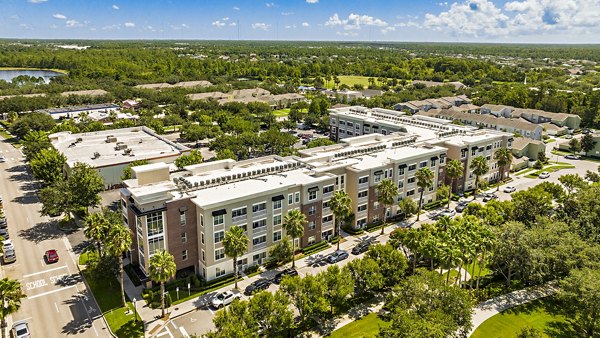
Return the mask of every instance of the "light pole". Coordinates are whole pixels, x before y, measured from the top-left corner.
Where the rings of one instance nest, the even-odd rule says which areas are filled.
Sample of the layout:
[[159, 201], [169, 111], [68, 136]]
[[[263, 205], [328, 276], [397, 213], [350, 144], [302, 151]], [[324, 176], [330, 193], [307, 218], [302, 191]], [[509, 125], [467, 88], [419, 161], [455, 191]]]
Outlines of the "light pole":
[[132, 301], [133, 301], [134, 309], [134, 314], [135, 322], [137, 323], [138, 320], [137, 315], [137, 311], [136, 298], [133, 298]]
[[188, 291], [188, 297], [192, 296], [191, 295], [190, 287], [190, 283], [188, 281], [187, 285]]
[[177, 296], [177, 300], [179, 300], [179, 287], [176, 287]]

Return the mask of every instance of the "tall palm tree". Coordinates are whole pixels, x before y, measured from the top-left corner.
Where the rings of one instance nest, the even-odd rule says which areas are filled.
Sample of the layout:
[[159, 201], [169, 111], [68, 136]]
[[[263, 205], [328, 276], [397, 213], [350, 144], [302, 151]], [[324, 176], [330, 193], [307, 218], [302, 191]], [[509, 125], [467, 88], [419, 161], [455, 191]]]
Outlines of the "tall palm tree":
[[[451, 179], [450, 190], [450, 194], [451, 196], [453, 191], [452, 191], [454, 183], [460, 178], [464, 175], [464, 167], [462, 162], [461, 161], [452, 159], [448, 161], [445, 168], [446, 172], [446, 176], [450, 178]], [[448, 201], [448, 209], [450, 205], [450, 198]]]
[[[502, 169], [503, 174], [505, 172], [507, 173], [507, 179], [509, 176], [510, 168], [511, 162], [512, 164], [513, 156], [511, 150], [510, 150], [506, 148], [500, 148], [495, 151], [494, 155], [494, 159], [497, 160], [498, 164]], [[500, 182], [503, 178], [504, 179], [503, 175], [500, 178]], [[499, 185], [498, 183], [498, 191], [499, 189], [500, 183]], [[507, 168], [508, 166], [508, 170], [506, 170]]]
[[150, 257], [149, 264], [149, 278], [155, 282], [160, 282], [161, 300], [161, 309], [163, 318], [165, 314], [164, 289], [164, 284], [173, 277], [175, 276], [177, 268], [175, 263], [174, 258], [171, 254], [164, 250], [160, 250]]
[[126, 306], [126, 302], [124, 290], [124, 277], [123, 258], [123, 254], [130, 249], [132, 242], [131, 234], [129, 229], [122, 224], [118, 225], [114, 225], [110, 231], [109, 235], [107, 248], [110, 253], [118, 258], [119, 266], [120, 283], [121, 289], [122, 306], [125, 307]]
[[295, 267], [295, 239], [303, 236], [304, 232], [304, 226], [307, 221], [305, 215], [299, 210], [295, 209], [287, 212], [284, 218], [284, 222], [283, 227], [288, 235], [292, 238], [292, 256], [293, 260], [292, 267]]
[[396, 185], [389, 179], [385, 179], [379, 183], [376, 187], [377, 192], [378, 196], [377, 195], [378, 202], [384, 206], [384, 217], [382, 226], [381, 231], [381, 235], [383, 235], [386, 223], [386, 212], [389, 207], [394, 204], [395, 199], [398, 194], [398, 189]]
[[418, 169], [415, 175], [417, 181], [417, 185], [420, 189], [420, 195], [418, 208], [417, 219], [415, 220], [419, 221], [421, 209], [422, 209], [422, 202], [423, 196], [425, 189], [433, 185], [434, 173], [427, 167]]
[[248, 242], [248, 238], [245, 234], [244, 229], [238, 226], [232, 226], [226, 233], [223, 240], [223, 244], [225, 255], [233, 259], [234, 276], [235, 284], [235, 289], [239, 288], [238, 287], [237, 258], [243, 255], [247, 250]]
[[102, 255], [102, 250], [101, 245], [106, 239], [106, 234], [110, 227], [103, 213], [101, 212], [97, 212], [86, 216], [84, 222], [84, 233], [86, 237], [94, 241], [96, 244], [99, 255]]
[[21, 299], [27, 296], [21, 291], [23, 290], [19, 281], [6, 278], [0, 280], [0, 302], [2, 303], [2, 307], [0, 312], [1, 320], [1, 325], [2, 337], [5, 337], [6, 317], [16, 312], [20, 309], [21, 305]]
[[345, 191], [339, 190], [334, 193], [329, 204], [335, 219], [336, 225], [336, 231], [338, 236], [340, 236], [337, 243], [337, 250], [339, 250], [341, 238], [341, 224], [350, 214], [352, 209], [351, 205], [352, 201], [349, 196]]
[[485, 157], [483, 156], [476, 156], [472, 161], [470, 167], [473, 171], [473, 173], [476, 177], [475, 188], [473, 199], [476, 199], [480, 176], [484, 175], [489, 172], [489, 166]]

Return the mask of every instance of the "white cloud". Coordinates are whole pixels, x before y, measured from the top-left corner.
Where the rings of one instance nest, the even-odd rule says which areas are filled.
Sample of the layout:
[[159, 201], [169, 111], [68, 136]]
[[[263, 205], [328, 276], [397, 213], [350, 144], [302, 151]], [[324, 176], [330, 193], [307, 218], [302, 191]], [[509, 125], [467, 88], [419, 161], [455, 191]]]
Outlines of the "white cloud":
[[319, 2], [319, 0], [306, 0], [306, 3], [313, 4], [315, 4]]
[[366, 26], [387, 27], [388, 23], [378, 18], [375, 18], [371, 16], [352, 13], [348, 15], [347, 19], [340, 19], [338, 14], [336, 13], [329, 18], [325, 25], [330, 27], [339, 26], [343, 26], [344, 30], [359, 30], [363, 25]]
[[336, 35], [350, 37], [354, 37], [358, 36], [358, 33], [353, 31], [347, 31], [341, 32], [339, 31], [335, 33], [338, 34]]
[[113, 8], [111, 9], [118, 10], [121, 8], [115, 4], [114, 3], [111, 7]]
[[262, 23], [258, 22], [260, 23], [254, 23], [250, 26], [254, 29], [257, 29], [267, 31], [269, 30], [271, 26], [270, 24]]
[[19, 15], [13, 14], [15, 15], [11, 15], [9, 18], [9, 19], [14, 20], [19, 20], [21, 19]]
[[287, 25], [286, 24], [285, 29], [296, 29], [297, 27], [297, 25], [295, 24], [291, 25]]
[[267, 3], [265, 3], [265, 6], [269, 8], [277, 7], [277, 5], [275, 3], [271, 2]]
[[179, 25], [170, 25], [170, 28], [173, 30], [182, 30], [191, 28], [187, 25], [188, 24], [183, 23]]
[[303, 22], [302, 25], [302, 27], [308, 27], [311, 25], [307, 22]]
[[491, 35], [495, 36], [508, 34], [507, 26], [509, 19], [492, 1], [486, 0], [471, 0], [461, 3], [453, 3], [448, 11], [440, 13], [439, 15], [425, 14], [424, 27], [430, 29], [437, 31], [448, 32], [453, 34], [474, 36]]
[[148, 31], [154, 32], [156, 31], [154, 27], [150, 25], [147, 26], [143, 28]]
[[53, 18], [61, 20], [66, 20], [67, 18], [66, 16], [60, 13], [56, 13], [52, 15]]
[[82, 27], [86, 26], [88, 22], [86, 21], [83, 22], [83, 23], [76, 20], [67, 20], [66, 23], [66, 27], [71, 28]]
[[230, 24], [229, 22], [229, 26], [233, 27], [237, 26], [237, 23], [235, 22], [231, 22]]
[[34, 28], [25, 23], [21, 23], [20, 25], [19, 23], [19, 27], [20, 27], [27, 30], [31, 30]]
[[446, 7], [448, 6], [448, 2], [439, 2], [438, 5], [442, 7]]
[[227, 21], [231, 18], [227, 17], [224, 17], [220, 20], [225, 21]]
[[104, 30], [117, 30], [121, 28], [121, 25], [116, 24], [112, 24], [114, 25], [105, 26], [100, 29]]
[[222, 22], [219, 20], [212, 22], [212, 26], [216, 27], [217, 28], [221, 28], [225, 26], [227, 24], [223, 22]]
[[131, 22], [125, 22], [124, 25], [124, 27], [129, 28], [133, 28], [135, 27], [135, 23]]
[[398, 27], [402, 28], [409, 27], [422, 28], [422, 27], [418, 22], [412, 21], [408, 21], [406, 22], [402, 22], [394, 24], [394, 27]]
[[386, 27], [382, 29], [381, 28], [381, 33], [385, 35], [386, 34], [390, 32], [395, 31], [395, 27], [389, 26], [387, 27]]
[[236, 11], [239, 11], [241, 9], [237, 6], [234, 6], [232, 9]]
[[51, 29], [56, 29], [59, 27], [57, 26], [59, 25], [53, 24], [49, 26]]
[[28, 0], [29, 3], [35, 4], [44, 3], [48, 1], [49, 0]]
[[294, 12], [281, 12], [281, 15], [284, 16], [289, 16], [294, 14]]

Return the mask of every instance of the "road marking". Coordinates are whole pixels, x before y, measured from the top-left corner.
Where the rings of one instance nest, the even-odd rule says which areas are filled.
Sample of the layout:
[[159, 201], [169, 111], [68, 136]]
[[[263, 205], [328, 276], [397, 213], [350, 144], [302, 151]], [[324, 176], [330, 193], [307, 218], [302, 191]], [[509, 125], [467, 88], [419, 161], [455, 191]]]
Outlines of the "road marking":
[[27, 278], [33, 276], [45, 273], [58, 270], [65, 268], [67, 268], [67, 265], [63, 265], [63, 266], [58, 267], [34, 273], [28, 274], [23, 276], [23, 278]]
[[54, 304], [57, 312], [59, 313], [59, 309], [55, 301]]
[[76, 286], [74, 285], [70, 286], [69, 286], [46, 292], [32, 296], [27, 297], [29, 300], [37, 298], [43, 296], [51, 294], [62, 291], [73, 288]]
[[157, 335], [157, 337], [166, 336], [164, 335], [169, 335], [170, 338], [174, 338], [174, 337], [170, 331], [167, 326], [164, 327], [165, 331], [166, 332], [163, 332]]
[[181, 333], [185, 338], [189, 338], [190, 337], [188, 333], [187, 332], [184, 327], [180, 327], [179, 329]]
[[172, 321], [171, 324], [174, 328], [175, 329], [176, 329], [177, 331], [178, 327], [176, 323]]

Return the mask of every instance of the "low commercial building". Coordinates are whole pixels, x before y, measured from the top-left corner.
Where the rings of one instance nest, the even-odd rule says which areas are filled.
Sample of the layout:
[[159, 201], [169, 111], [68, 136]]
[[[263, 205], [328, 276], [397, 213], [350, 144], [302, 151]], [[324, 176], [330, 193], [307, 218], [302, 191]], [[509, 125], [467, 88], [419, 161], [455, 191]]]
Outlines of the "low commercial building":
[[113, 104], [89, 104], [91, 105], [77, 106], [71, 106], [65, 107], [44, 109], [36, 110], [36, 112], [45, 113], [50, 115], [53, 119], [58, 120], [69, 118], [76, 118], [83, 114], [88, 114], [103, 113], [107, 114], [114, 113], [118, 113], [120, 110], [120, 106]]
[[157, 162], [173, 163], [182, 154], [188, 153], [190, 149], [184, 146], [166, 139], [145, 126], [128, 128], [73, 134], [68, 131], [48, 135], [53, 146], [68, 159], [65, 169], [67, 176], [76, 163], [85, 163], [96, 169], [104, 181], [107, 190], [121, 185], [121, 177], [125, 168], [132, 162], [136, 160], [147, 160], [152, 163]]

